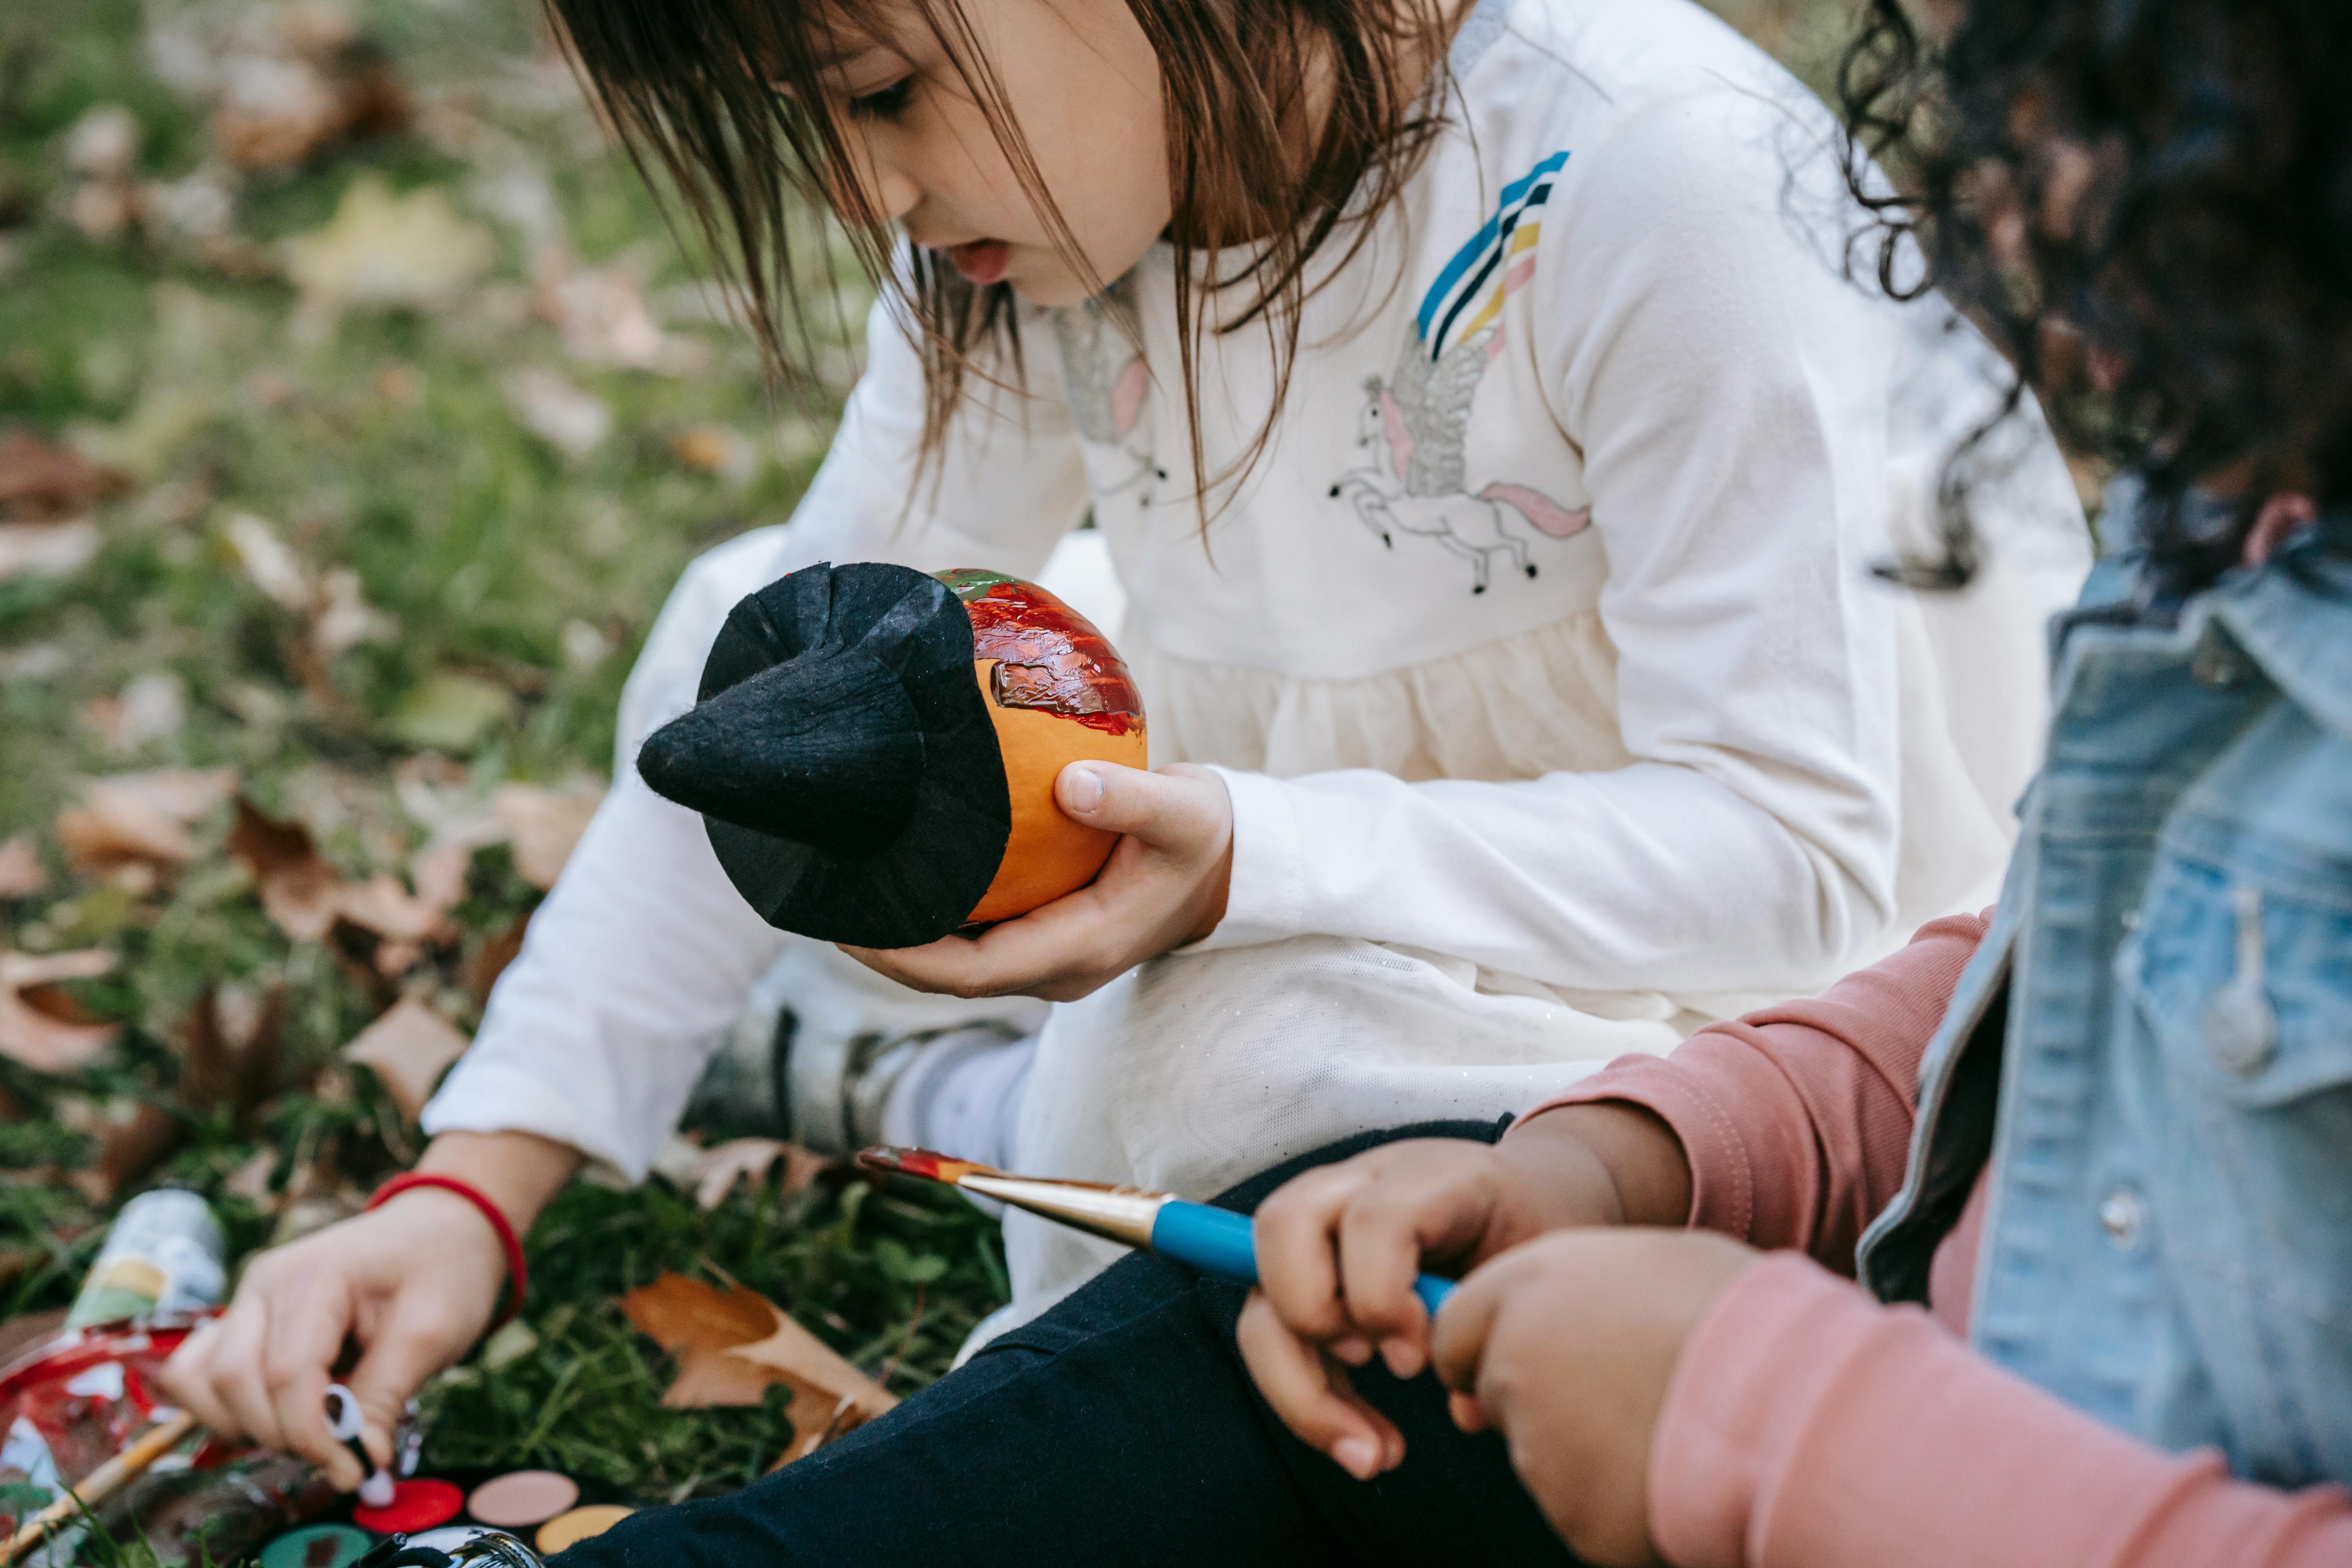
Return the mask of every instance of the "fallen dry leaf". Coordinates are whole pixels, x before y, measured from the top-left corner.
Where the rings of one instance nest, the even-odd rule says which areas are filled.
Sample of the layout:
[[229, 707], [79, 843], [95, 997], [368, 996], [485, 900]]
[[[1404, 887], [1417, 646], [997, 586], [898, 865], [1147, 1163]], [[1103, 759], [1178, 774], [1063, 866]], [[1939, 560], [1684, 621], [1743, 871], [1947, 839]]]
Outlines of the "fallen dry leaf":
[[170, 739], [184, 726], [186, 715], [186, 687], [177, 675], [165, 671], [152, 671], [131, 679], [116, 697], [94, 699], [83, 707], [82, 715], [107, 751], [117, 755], [133, 752], [152, 742]]
[[236, 769], [166, 769], [107, 776], [86, 784], [77, 804], [59, 811], [55, 829], [69, 858], [84, 869], [101, 870], [133, 862], [159, 866], [190, 861], [199, 853], [189, 826], [235, 794], [238, 782]]
[[68, 167], [77, 174], [95, 179], [121, 179], [131, 174], [135, 166], [144, 132], [135, 115], [122, 104], [108, 102], [89, 108], [66, 133], [65, 157]]
[[207, 984], [181, 1028], [182, 1062], [178, 1089], [180, 1101], [197, 1112], [226, 1112], [242, 1131], [249, 1131], [254, 1114], [277, 1093], [289, 995], [284, 985], [273, 987], [266, 997], [254, 997], [249, 991]]
[[756, 1406], [761, 1403], [766, 1390], [775, 1380], [768, 1372], [727, 1350], [690, 1348], [678, 1352], [677, 1373], [659, 1402], [667, 1409], [732, 1408]]
[[225, 158], [247, 169], [280, 169], [300, 163], [333, 143], [399, 130], [408, 122], [411, 106], [403, 86], [378, 55], [353, 47], [322, 61], [246, 54], [224, 61], [222, 98], [212, 122], [213, 140]]
[[485, 1005], [497, 981], [522, 949], [529, 916], [518, 918], [507, 930], [486, 940], [464, 963], [460, 977], [461, 984], [478, 1005]]
[[274, 820], [240, 795], [226, 847], [251, 870], [263, 908], [287, 934], [299, 941], [321, 941], [341, 921], [382, 939], [374, 959], [379, 971], [388, 975], [403, 972], [416, 961], [424, 944], [444, 934], [447, 913], [464, 891], [462, 875], [453, 884], [444, 868], [429, 890], [413, 893], [396, 879], [382, 872], [362, 882], [347, 882], [317, 851], [311, 835], [300, 823]]
[[430, 186], [396, 197], [380, 176], [369, 173], [357, 177], [344, 192], [333, 218], [318, 231], [285, 242], [286, 271], [301, 296], [294, 322], [298, 334], [315, 341], [331, 331], [346, 310], [400, 307], [428, 311], [451, 306], [495, 261], [496, 245], [488, 230], [457, 216], [442, 187]]
[[128, 485], [122, 477], [90, 462], [71, 448], [46, 442], [23, 430], [15, 430], [0, 437], [0, 514], [22, 520], [68, 517], [84, 510], [96, 501], [121, 493]]
[[630, 1290], [620, 1297], [620, 1307], [632, 1324], [667, 1351], [679, 1354], [690, 1350], [723, 1350], [757, 1342], [772, 1331], [771, 1305], [761, 1294], [741, 1287], [725, 1289], [672, 1272], [664, 1272], [653, 1284]]
[[625, 1293], [619, 1305], [635, 1326], [680, 1359], [679, 1373], [661, 1402], [670, 1409], [757, 1405], [768, 1384], [782, 1383], [791, 1388], [794, 1441], [785, 1459], [799, 1458], [828, 1438], [896, 1405], [896, 1399], [761, 1294], [743, 1288], [724, 1289], [667, 1272], [652, 1285]]
[[389, 941], [422, 944], [441, 931], [449, 908], [412, 892], [396, 879], [381, 872], [363, 882], [345, 885], [340, 896], [340, 918]]
[[312, 645], [322, 658], [331, 659], [359, 644], [389, 641], [398, 634], [399, 620], [366, 601], [359, 574], [346, 566], [327, 570], [320, 579], [311, 627]]
[[760, 450], [751, 438], [729, 426], [707, 425], [688, 428], [673, 438], [672, 450], [682, 463], [740, 485], [758, 471]]
[[691, 1172], [698, 1206], [706, 1212], [717, 1208], [743, 1178], [759, 1184], [780, 1161], [784, 1165], [781, 1190], [786, 1196], [806, 1189], [833, 1162], [807, 1149], [776, 1140], [752, 1137], [728, 1141], [701, 1152]]
[[835, 1436], [895, 1407], [897, 1399], [787, 1314], [770, 1304], [775, 1327], [766, 1338], [721, 1353], [751, 1364], [791, 1387], [793, 1395], [786, 1415], [793, 1428], [793, 1443], [779, 1464], [802, 1458]]
[[551, 245], [538, 254], [532, 311], [556, 326], [569, 353], [582, 361], [677, 375], [694, 374], [709, 363], [709, 348], [697, 339], [671, 334], [663, 329], [646, 301], [637, 268], [624, 260], [597, 268], [575, 268], [569, 255]]
[[59, 1100], [57, 1113], [61, 1123], [90, 1139], [93, 1146], [90, 1166], [66, 1173], [66, 1181], [96, 1206], [111, 1206], [127, 1188], [154, 1168], [178, 1147], [186, 1131], [177, 1117], [147, 1100], [118, 1097], [101, 1103], [74, 1097]]
[[41, 863], [32, 837], [28, 834], [19, 834], [0, 842], [0, 899], [13, 899], [37, 896], [47, 889], [48, 878]]
[[226, 1194], [239, 1198], [260, 1208], [274, 1210], [278, 1195], [271, 1186], [278, 1157], [277, 1151], [269, 1147], [256, 1151], [223, 1179], [220, 1189]]
[[97, 522], [88, 519], [49, 523], [0, 523], [0, 582], [22, 576], [66, 577], [79, 572], [96, 557], [102, 540]]
[[241, 795], [236, 802], [236, 819], [226, 839], [226, 849], [250, 869], [263, 909], [285, 933], [298, 940], [317, 941], [326, 937], [341, 910], [344, 888], [339, 874], [317, 851], [309, 830], [299, 823], [281, 822], [264, 814]]
[[94, 978], [110, 973], [116, 965], [115, 954], [99, 949], [36, 956], [0, 948], [0, 1054], [35, 1070], [53, 1074], [71, 1073], [88, 1063], [115, 1040], [121, 1026], [91, 1020], [55, 988], [59, 982]]
[[507, 374], [500, 385], [512, 409], [527, 429], [573, 459], [583, 458], [600, 445], [612, 429], [612, 412], [602, 400], [551, 370], [527, 365]]
[[504, 685], [477, 676], [453, 671], [444, 671], [429, 677], [405, 692], [394, 706], [387, 725], [394, 737], [420, 749], [463, 752], [475, 748], [491, 730], [511, 719], [515, 704], [514, 692]]
[[530, 884], [542, 890], [551, 889], [604, 798], [604, 789], [592, 784], [577, 784], [559, 790], [530, 784], [502, 784], [493, 798], [494, 816], [511, 841], [516, 871]]
[[410, 1124], [415, 1122], [443, 1073], [469, 1047], [467, 1037], [425, 1004], [413, 997], [403, 997], [345, 1047], [342, 1054], [346, 1060], [369, 1067]]
[[268, 521], [250, 512], [237, 511], [226, 516], [220, 527], [250, 580], [265, 595], [284, 608], [299, 612], [310, 608], [314, 593], [307, 570]]

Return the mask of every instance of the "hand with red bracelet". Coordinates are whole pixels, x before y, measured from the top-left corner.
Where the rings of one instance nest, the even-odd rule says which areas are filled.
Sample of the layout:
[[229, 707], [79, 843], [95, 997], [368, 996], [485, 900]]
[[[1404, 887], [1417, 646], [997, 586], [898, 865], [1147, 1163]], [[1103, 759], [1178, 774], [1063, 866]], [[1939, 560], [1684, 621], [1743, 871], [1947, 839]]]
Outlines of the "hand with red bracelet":
[[[390, 1184], [370, 1211], [260, 1255], [247, 1266], [228, 1310], [191, 1336], [167, 1363], [163, 1379], [172, 1397], [217, 1436], [244, 1438], [312, 1459], [341, 1490], [354, 1489], [363, 1478], [357, 1461], [330, 1433], [323, 1411], [328, 1382], [344, 1382], [365, 1412], [362, 1440], [379, 1466], [391, 1462], [393, 1433], [407, 1398], [428, 1377], [460, 1358], [492, 1324], [520, 1255], [512, 1240], [578, 1164], [575, 1152], [525, 1134], [448, 1134], [435, 1142], [420, 1170], [434, 1179]], [[335, 1377], [354, 1346], [359, 1356], [345, 1376]]]

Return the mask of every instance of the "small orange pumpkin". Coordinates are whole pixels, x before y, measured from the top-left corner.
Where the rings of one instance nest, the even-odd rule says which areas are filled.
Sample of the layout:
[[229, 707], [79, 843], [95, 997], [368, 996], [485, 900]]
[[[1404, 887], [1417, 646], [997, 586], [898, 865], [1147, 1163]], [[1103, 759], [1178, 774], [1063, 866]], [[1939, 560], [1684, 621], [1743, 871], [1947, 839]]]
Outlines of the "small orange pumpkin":
[[1013, 918], [1083, 886], [1100, 871], [1118, 837], [1066, 817], [1053, 797], [1056, 776], [1070, 761], [1097, 760], [1140, 767], [1147, 762], [1142, 707], [1126, 667], [1097, 629], [1048, 591], [1017, 579], [971, 570], [929, 577], [902, 566], [866, 563], [803, 568], [745, 597], [730, 614], [707, 660], [698, 705], [646, 740], [637, 769], [655, 792], [699, 812], [719, 863], [742, 895], [773, 925], [814, 937], [871, 948], [920, 945], [962, 927]]
[[939, 574], [962, 603], [971, 620], [975, 672], [997, 733], [1011, 809], [1011, 827], [1000, 868], [967, 920], [983, 924], [1020, 915], [1084, 886], [1098, 874], [1118, 836], [1076, 823], [1060, 810], [1053, 790], [1063, 766], [1076, 761], [1104, 761], [1139, 768], [1146, 765], [1147, 745], [1141, 701], [1125, 665], [1098, 629], [1060, 599], [1037, 584], [992, 573], [961, 569]]

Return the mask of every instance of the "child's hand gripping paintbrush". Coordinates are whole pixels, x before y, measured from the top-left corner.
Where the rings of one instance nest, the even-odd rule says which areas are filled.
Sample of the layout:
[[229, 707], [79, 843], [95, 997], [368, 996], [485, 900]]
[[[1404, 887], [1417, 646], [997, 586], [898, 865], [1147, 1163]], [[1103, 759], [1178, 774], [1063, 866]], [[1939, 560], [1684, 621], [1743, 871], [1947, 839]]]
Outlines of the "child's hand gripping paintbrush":
[[[954, 1185], [1130, 1247], [1143, 1248], [1213, 1275], [1247, 1285], [1259, 1281], [1250, 1217], [1159, 1193], [1078, 1181], [1013, 1175], [978, 1163], [958, 1160], [922, 1150], [878, 1147], [861, 1152], [856, 1162], [869, 1170], [911, 1175]], [[1414, 1292], [1433, 1315], [1454, 1288], [1454, 1282], [1424, 1273], [1415, 1279]]]

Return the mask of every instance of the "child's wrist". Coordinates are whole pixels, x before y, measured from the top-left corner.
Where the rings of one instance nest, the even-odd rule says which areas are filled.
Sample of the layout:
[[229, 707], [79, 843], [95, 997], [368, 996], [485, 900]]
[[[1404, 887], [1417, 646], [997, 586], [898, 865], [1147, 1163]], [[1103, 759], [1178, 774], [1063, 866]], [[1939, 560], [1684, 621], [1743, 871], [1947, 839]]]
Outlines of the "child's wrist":
[[1627, 1101], [1594, 1101], [1551, 1108], [1518, 1121], [1497, 1145], [1497, 1154], [1523, 1177], [1529, 1203], [1541, 1230], [1584, 1224], [1681, 1227], [1690, 1221], [1692, 1177], [1679, 1141], [1667, 1122], [1643, 1106]]
[[503, 1266], [506, 1306], [496, 1321], [499, 1326], [514, 1319], [520, 1311], [528, 1287], [527, 1264], [520, 1235], [499, 1205], [488, 1194], [467, 1181], [444, 1173], [416, 1171], [395, 1176], [377, 1189], [367, 1206], [372, 1211], [400, 1199], [415, 1201], [426, 1193], [444, 1199], [445, 1208], [452, 1201], [474, 1214], [492, 1236]]

